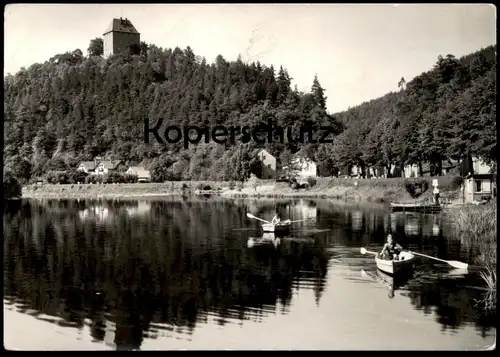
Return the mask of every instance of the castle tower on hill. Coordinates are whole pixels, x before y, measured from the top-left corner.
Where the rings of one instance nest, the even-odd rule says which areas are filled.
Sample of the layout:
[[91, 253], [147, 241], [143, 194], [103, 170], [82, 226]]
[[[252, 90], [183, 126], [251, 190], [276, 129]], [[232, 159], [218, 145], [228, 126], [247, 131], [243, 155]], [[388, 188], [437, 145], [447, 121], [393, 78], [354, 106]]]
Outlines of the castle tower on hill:
[[118, 18], [120, 19], [113, 19], [110, 25], [104, 33], [103, 35], [104, 57], [128, 51], [135, 46], [140, 46], [140, 34], [128, 19]]

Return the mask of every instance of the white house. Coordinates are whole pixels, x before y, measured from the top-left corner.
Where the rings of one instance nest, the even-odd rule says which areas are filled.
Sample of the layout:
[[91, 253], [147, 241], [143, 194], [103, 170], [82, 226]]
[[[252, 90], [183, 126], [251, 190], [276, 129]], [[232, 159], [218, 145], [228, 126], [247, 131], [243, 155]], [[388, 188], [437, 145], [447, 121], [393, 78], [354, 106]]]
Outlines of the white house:
[[260, 149], [256, 154], [258, 158], [261, 163], [260, 171], [258, 176], [262, 179], [276, 179], [277, 162], [276, 158], [264, 149]]
[[361, 167], [357, 166], [358, 165], [353, 165], [350, 172], [350, 176], [357, 176], [355, 177], [361, 176], [362, 172], [362, 171]]
[[496, 188], [493, 179], [493, 174], [489, 172], [492, 168], [479, 158], [472, 158], [472, 162], [463, 167], [468, 171], [465, 177], [462, 189], [463, 191], [463, 200], [469, 203], [481, 201], [483, 198], [494, 197]]
[[100, 161], [96, 166], [95, 170], [95, 174], [100, 175], [104, 175], [113, 172], [120, 172], [125, 171], [125, 166], [121, 160], [107, 160], [103, 161]]
[[129, 168], [126, 172], [127, 174], [137, 176], [138, 180], [138, 182], [150, 182], [151, 178], [150, 171], [141, 166], [134, 166]]
[[[301, 151], [293, 155], [290, 161], [291, 166], [289, 170], [291, 177], [295, 177], [299, 183], [307, 182], [307, 178], [311, 177], [316, 178], [317, 176], [317, 164]], [[288, 169], [288, 167], [284, 167], [283, 169]]]
[[409, 165], [405, 165], [403, 169], [404, 175], [404, 177], [408, 178], [413, 177], [418, 177], [419, 175], [419, 169], [417, 164], [411, 164]]
[[77, 169], [78, 170], [82, 171], [88, 174], [93, 174], [95, 171], [96, 166], [96, 162], [94, 161], [84, 161], [82, 162], [81, 162]]

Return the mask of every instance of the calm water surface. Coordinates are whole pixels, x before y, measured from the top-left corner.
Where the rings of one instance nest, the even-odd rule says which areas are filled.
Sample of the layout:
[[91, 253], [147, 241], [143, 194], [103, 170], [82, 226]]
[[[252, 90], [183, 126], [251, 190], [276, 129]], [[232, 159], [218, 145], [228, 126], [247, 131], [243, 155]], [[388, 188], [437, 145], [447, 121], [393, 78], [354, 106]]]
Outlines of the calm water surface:
[[[460, 247], [460, 242], [447, 235], [447, 224], [442, 215], [392, 214], [382, 207], [357, 207], [326, 200], [292, 200], [278, 201], [168, 198], [159, 200], [26, 200], [4, 212], [4, 344], [7, 349], [119, 349], [451, 349], [466, 350], [483, 349], [493, 343], [496, 335], [496, 316], [488, 315], [476, 304], [484, 292], [477, 287], [485, 286], [476, 274], [450, 270], [447, 266], [428, 259], [418, 259], [413, 276], [395, 280], [377, 271], [373, 258], [359, 254], [360, 247], [379, 251], [389, 230], [407, 248], [446, 259], [470, 261], [472, 253]], [[247, 212], [269, 220], [277, 208], [285, 219], [306, 220], [295, 224], [288, 236], [277, 238], [262, 233], [259, 222], [246, 217]]]

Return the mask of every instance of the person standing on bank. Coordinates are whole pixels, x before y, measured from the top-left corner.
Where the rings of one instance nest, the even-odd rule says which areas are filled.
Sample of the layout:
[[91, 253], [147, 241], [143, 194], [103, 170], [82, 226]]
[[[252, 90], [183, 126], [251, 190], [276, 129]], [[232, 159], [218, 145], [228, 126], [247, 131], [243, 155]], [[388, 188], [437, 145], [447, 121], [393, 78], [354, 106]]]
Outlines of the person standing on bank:
[[435, 186], [433, 190], [434, 199], [434, 203], [437, 205], [439, 205], [439, 200], [440, 192], [437, 186]]

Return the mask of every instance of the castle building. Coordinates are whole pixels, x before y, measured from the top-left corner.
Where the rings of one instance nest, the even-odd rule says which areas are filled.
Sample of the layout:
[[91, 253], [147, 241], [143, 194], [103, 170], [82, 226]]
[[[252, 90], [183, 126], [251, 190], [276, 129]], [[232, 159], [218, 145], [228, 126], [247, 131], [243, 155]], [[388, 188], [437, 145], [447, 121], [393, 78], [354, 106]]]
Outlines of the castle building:
[[140, 34], [128, 19], [118, 18], [120, 19], [113, 19], [110, 25], [103, 35], [104, 57], [107, 57], [113, 54], [121, 53], [129, 50], [133, 46], [140, 46]]

